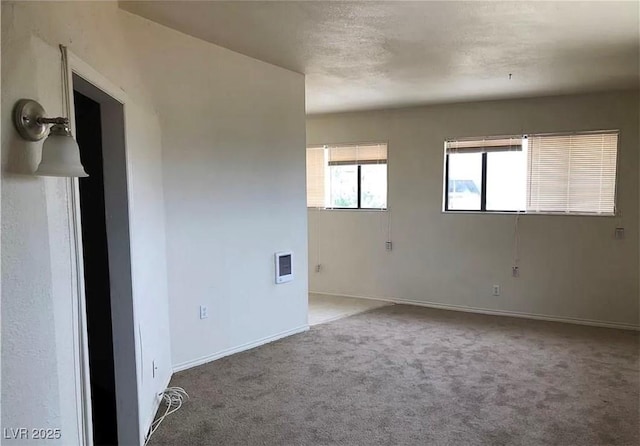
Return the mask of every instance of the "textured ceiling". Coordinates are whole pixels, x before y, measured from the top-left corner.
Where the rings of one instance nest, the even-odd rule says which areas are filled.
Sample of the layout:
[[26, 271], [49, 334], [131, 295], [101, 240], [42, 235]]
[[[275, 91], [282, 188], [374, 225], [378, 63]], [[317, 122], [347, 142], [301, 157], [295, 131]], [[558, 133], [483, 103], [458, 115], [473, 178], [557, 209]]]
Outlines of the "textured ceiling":
[[183, 32], [244, 54], [306, 75], [307, 113], [316, 113], [414, 105], [429, 103], [546, 95], [638, 87], [639, 80], [639, 2], [493, 2], [336, 2], [158, 1], [120, 2], [121, 8]]

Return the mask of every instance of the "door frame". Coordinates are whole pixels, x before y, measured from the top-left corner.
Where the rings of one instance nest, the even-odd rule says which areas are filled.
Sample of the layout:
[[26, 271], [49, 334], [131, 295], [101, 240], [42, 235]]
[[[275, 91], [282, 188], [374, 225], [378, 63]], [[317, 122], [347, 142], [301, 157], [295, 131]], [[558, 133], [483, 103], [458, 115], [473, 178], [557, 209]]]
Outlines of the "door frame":
[[[83, 252], [79, 184], [78, 178], [70, 178], [67, 183], [70, 232], [71, 267], [72, 281], [72, 306], [74, 354], [76, 409], [78, 437], [84, 445], [93, 446], [93, 432], [87, 325], [84, 279]], [[72, 52], [68, 50], [68, 78], [70, 82], [69, 95], [69, 103], [73, 104], [73, 75], [75, 74], [121, 104], [123, 108], [125, 167], [127, 182], [130, 177], [130, 171], [126, 125], [127, 109], [126, 104], [131, 101], [126, 93]], [[136, 388], [139, 389], [139, 337], [136, 329], [137, 321], [134, 301], [132, 299], [133, 311], [133, 325], [130, 330], [134, 333], [135, 369]], [[69, 111], [69, 119], [72, 132], [76, 135], [75, 120], [75, 109], [73, 105]], [[130, 215], [130, 194], [127, 188], [127, 214]], [[118, 416], [118, 436], [121, 441], [121, 416]], [[139, 419], [135, 419], [136, 431], [140, 429]], [[136, 409], [138, 405], [138, 395], [136, 390]], [[116, 351], [114, 345], [114, 362], [116, 359]], [[131, 240], [131, 232], [129, 226], [129, 240]], [[138, 431], [138, 439], [143, 437]], [[118, 380], [116, 375], [116, 393]], [[119, 400], [116, 396], [116, 408]]]

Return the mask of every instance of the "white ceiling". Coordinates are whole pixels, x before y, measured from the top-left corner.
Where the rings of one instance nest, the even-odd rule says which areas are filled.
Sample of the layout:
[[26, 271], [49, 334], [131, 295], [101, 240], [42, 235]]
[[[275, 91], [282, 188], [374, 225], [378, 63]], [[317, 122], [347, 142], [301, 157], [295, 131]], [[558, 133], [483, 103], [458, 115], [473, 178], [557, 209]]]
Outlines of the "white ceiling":
[[547, 95], [637, 87], [639, 83], [639, 2], [503, 2], [485, 1], [463, 2], [369, 2], [199, 1], [120, 1], [121, 8], [183, 32], [266, 62], [306, 74], [307, 113], [317, 113], [403, 106], [430, 103]]

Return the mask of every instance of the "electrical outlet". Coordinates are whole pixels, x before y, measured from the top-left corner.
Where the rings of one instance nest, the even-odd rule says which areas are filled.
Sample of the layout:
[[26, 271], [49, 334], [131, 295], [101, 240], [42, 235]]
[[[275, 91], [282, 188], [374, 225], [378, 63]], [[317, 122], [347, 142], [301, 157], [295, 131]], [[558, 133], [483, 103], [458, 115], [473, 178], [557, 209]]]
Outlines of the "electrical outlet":
[[621, 240], [625, 238], [625, 228], [623, 227], [616, 227], [615, 230], [615, 239]]
[[203, 305], [201, 305], [200, 308], [200, 319], [204, 319], [208, 318], [208, 307]]
[[495, 296], [499, 296], [500, 294], [500, 285], [493, 285], [492, 291], [492, 295]]
[[317, 273], [321, 272], [322, 267], [321, 264], [317, 264], [315, 268], [315, 272]]
[[512, 266], [512, 277], [516, 278], [519, 277], [519, 267], [517, 266]]
[[385, 247], [387, 251], [392, 251], [392, 243], [391, 241], [387, 241], [385, 244]]

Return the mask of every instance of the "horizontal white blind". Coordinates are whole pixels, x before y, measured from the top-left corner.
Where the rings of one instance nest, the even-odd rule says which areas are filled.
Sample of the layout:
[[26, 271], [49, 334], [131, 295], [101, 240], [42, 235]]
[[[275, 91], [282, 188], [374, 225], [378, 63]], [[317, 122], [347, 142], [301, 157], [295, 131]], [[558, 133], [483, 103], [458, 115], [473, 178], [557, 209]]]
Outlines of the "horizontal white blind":
[[509, 136], [505, 137], [471, 138], [451, 140], [446, 141], [446, 149], [447, 153], [475, 153], [486, 152], [509, 151], [518, 151], [522, 150], [522, 136]]
[[562, 135], [533, 135], [528, 138], [528, 173], [527, 212], [543, 212], [602, 214], [615, 214], [615, 206], [618, 131], [604, 131]]
[[387, 157], [387, 144], [360, 144], [358, 145], [349, 145], [329, 146], [329, 164], [361, 164], [382, 163], [386, 163]]
[[307, 148], [306, 168], [307, 170], [307, 207], [320, 208], [325, 207], [325, 173], [326, 163], [326, 151], [323, 147]]

